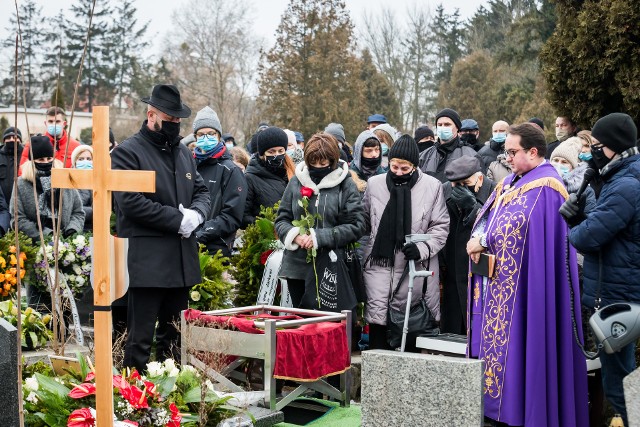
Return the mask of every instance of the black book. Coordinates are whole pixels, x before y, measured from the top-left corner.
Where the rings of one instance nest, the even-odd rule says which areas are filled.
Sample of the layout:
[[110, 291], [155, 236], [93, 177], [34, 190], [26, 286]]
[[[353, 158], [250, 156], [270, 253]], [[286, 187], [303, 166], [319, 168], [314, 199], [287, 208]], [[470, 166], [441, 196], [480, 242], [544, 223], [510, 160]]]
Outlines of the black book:
[[479, 262], [477, 264], [472, 261], [471, 264], [471, 273], [481, 275], [487, 277], [492, 277], [494, 272], [495, 262], [495, 255], [483, 253], [480, 256]]

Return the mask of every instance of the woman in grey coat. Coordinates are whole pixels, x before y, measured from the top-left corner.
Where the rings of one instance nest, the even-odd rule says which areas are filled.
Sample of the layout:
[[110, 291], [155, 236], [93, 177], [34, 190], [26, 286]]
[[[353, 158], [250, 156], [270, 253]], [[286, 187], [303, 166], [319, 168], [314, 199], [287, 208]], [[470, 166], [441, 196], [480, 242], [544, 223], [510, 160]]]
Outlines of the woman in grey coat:
[[[340, 160], [340, 154], [337, 142], [332, 136], [326, 133], [315, 134], [304, 146], [304, 162], [296, 167], [295, 176], [291, 178], [281, 200], [275, 224], [276, 231], [285, 248], [284, 255], [279, 276], [286, 280], [294, 307], [299, 307], [305, 290], [305, 278], [313, 266], [305, 261], [309, 249], [331, 248], [338, 251], [338, 256], [342, 256], [342, 250], [349, 244], [356, 242], [364, 234], [365, 220], [360, 195], [351, 177], [347, 164]], [[292, 221], [301, 219], [305, 212], [299, 204], [302, 197], [300, 190], [304, 187], [310, 190], [308, 209], [311, 214], [319, 214], [321, 218], [316, 220], [315, 226], [309, 230], [309, 234], [300, 235], [300, 228], [293, 225]]]
[[[387, 312], [391, 294], [395, 290], [409, 260], [416, 260], [416, 270], [423, 270], [428, 266], [436, 275], [428, 279], [425, 294], [426, 303], [437, 322], [440, 318], [439, 299], [438, 253], [444, 246], [449, 230], [449, 217], [441, 184], [437, 179], [425, 174], [416, 167], [419, 161], [419, 152], [417, 144], [409, 135], [403, 135], [395, 143], [389, 153], [390, 169], [387, 174], [375, 176], [369, 179], [363, 202], [370, 236], [369, 243], [365, 249], [364, 280], [367, 296], [365, 318], [370, 327], [369, 341], [371, 349], [389, 349], [387, 337]], [[408, 299], [408, 274], [403, 280], [397, 293], [390, 304], [393, 309], [404, 311]], [[431, 239], [426, 242], [404, 244], [406, 234], [429, 234]], [[415, 283], [411, 305], [417, 304], [422, 297], [423, 290], [422, 279]], [[409, 335], [406, 350], [415, 351], [415, 336]]]
[[[25, 162], [21, 167], [21, 176], [17, 184], [17, 194], [13, 193], [10, 208], [12, 217], [17, 214], [14, 210], [14, 198], [18, 197], [18, 224], [19, 230], [25, 233], [35, 241], [39, 241], [38, 220], [37, 208], [38, 208], [44, 236], [50, 235], [53, 231], [54, 211], [57, 219], [61, 222], [60, 227], [61, 233], [66, 237], [83, 230], [85, 215], [80, 197], [76, 189], [51, 189], [51, 168], [63, 168], [62, 162], [53, 158], [53, 148], [48, 138], [44, 136], [33, 136], [31, 140], [34, 160]], [[62, 197], [62, 211], [57, 213], [60, 197]], [[36, 186], [37, 200], [34, 199], [33, 186]]]

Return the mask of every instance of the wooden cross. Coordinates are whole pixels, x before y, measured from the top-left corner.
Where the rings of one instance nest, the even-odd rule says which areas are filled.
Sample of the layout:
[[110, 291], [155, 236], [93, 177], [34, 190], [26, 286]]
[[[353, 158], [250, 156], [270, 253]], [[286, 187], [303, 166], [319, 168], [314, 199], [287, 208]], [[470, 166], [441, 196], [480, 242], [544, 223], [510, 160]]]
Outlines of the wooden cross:
[[93, 190], [93, 249], [92, 258], [94, 277], [94, 321], [95, 367], [97, 425], [102, 427], [113, 426], [113, 395], [112, 324], [111, 304], [119, 292], [112, 292], [110, 273], [110, 222], [112, 191], [129, 191], [151, 193], [155, 192], [155, 171], [135, 171], [111, 170], [111, 160], [108, 147], [109, 121], [109, 107], [99, 106], [93, 108], [93, 129], [92, 133], [93, 149], [93, 170], [63, 169], [52, 169], [52, 186], [59, 188], [88, 189]]

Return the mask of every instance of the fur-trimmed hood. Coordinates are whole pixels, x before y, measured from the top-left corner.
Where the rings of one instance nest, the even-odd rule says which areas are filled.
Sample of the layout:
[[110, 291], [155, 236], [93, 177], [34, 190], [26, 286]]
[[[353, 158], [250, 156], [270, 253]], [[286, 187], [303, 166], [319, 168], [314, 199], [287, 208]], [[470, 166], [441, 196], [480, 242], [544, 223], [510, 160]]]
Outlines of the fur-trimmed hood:
[[315, 194], [317, 194], [323, 189], [332, 188], [342, 183], [349, 173], [349, 169], [347, 163], [341, 160], [340, 160], [336, 169], [331, 172], [321, 180], [321, 182], [317, 185], [311, 180], [307, 165], [303, 162], [296, 167], [295, 174], [302, 186], [313, 189]]

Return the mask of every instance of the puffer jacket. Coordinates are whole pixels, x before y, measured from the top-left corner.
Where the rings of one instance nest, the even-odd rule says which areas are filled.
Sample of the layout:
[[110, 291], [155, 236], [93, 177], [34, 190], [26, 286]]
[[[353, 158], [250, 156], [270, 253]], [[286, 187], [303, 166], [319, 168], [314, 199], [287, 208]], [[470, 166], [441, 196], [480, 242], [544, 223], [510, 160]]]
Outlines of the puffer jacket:
[[595, 208], [589, 213], [584, 221], [570, 230], [570, 242], [576, 249], [584, 254], [584, 287], [582, 303], [593, 308], [598, 292], [599, 266], [603, 267], [600, 290], [601, 306], [617, 302], [627, 302], [640, 303], [640, 218], [640, 155], [636, 155], [616, 160], [609, 164], [608, 171], [602, 174], [604, 183]]
[[[417, 170], [419, 177], [411, 192], [412, 219], [411, 234], [430, 234], [431, 238], [428, 242], [417, 243], [423, 263], [416, 262], [416, 270], [423, 270], [428, 265], [430, 270], [435, 272], [435, 276], [427, 279], [426, 299], [428, 307], [438, 321], [440, 317], [439, 298], [440, 300], [438, 252], [444, 247], [449, 230], [450, 220], [441, 184], [438, 180]], [[399, 251], [395, 256], [394, 267], [384, 267], [371, 264], [368, 259], [372, 250], [384, 210], [390, 199], [390, 192], [386, 186], [386, 174], [370, 178], [363, 202], [369, 231], [369, 242], [364, 251], [365, 260], [363, 273], [367, 296], [365, 318], [367, 322], [379, 325], [386, 325], [388, 300], [402, 274], [407, 263], [403, 253]], [[409, 279], [407, 274], [391, 304], [394, 309], [403, 310], [406, 306]], [[412, 306], [420, 300], [424, 281], [417, 279], [414, 284], [414, 290], [412, 296]]]
[[242, 223], [242, 228], [254, 223], [257, 215], [260, 213], [261, 206], [268, 207], [274, 206], [281, 198], [287, 185], [287, 181], [286, 177], [280, 177], [270, 172], [266, 168], [256, 156], [253, 156], [248, 164], [245, 174], [247, 185], [247, 194]]
[[275, 223], [275, 229], [285, 247], [283, 259], [280, 271], [280, 276], [285, 278], [303, 280], [312, 265], [306, 263], [307, 251], [298, 247], [293, 241], [299, 234], [300, 229], [292, 224], [293, 220], [300, 219], [305, 210], [297, 204], [301, 199], [300, 189], [304, 186], [314, 190], [314, 195], [309, 198], [308, 210], [311, 214], [318, 213], [321, 218], [311, 230], [315, 249], [321, 248], [342, 249], [349, 244], [357, 241], [365, 233], [365, 219], [361, 201], [361, 197], [352, 179], [346, 162], [340, 161], [337, 168], [329, 174], [317, 185], [310, 178], [306, 164], [302, 163], [297, 166], [295, 176], [290, 180], [282, 198]]
[[512, 173], [511, 168], [507, 162], [505, 154], [502, 153], [498, 155], [496, 160], [491, 162], [488, 167], [486, 174], [488, 178], [497, 183], [500, 183], [504, 178]]
[[447, 181], [444, 171], [449, 163], [454, 160], [465, 155], [473, 156], [477, 155], [476, 151], [472, 148], [463, 144], [457, 135], [451, 142], [444, 144], [438, 142], [433, 146], [427, 149], [420, 155], [419, 162], [419, 167], [421, 171], [436, 178], [441, 182]]

